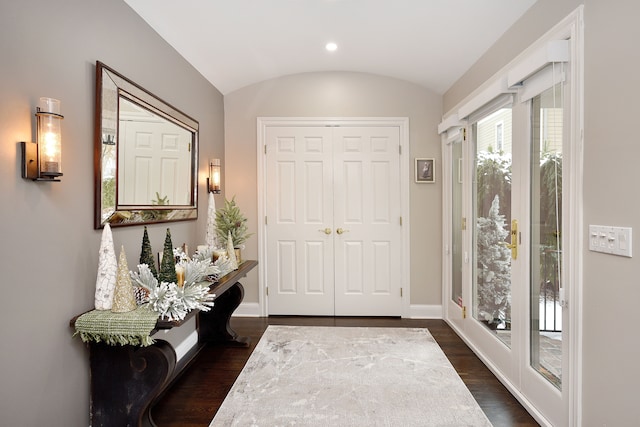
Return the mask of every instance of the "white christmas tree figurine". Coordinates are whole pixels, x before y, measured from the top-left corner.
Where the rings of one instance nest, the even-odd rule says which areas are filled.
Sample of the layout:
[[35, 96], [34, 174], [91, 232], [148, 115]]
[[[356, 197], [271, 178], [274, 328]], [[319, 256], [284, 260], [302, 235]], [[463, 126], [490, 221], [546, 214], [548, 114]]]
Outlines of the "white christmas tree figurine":
[[117, 262], [113, 242], [112, 233], [108, 222], [103, 229], [101, 244], [99, 252], [99, 260], [96, 284], [95, 301], [94, 305], [96, 310], [110, 310], [112, 306], [114, 291], [116, 283], [117, 267]]
[[238, 264], [237, 259], [235, 255], [235, 251], [232, 238], [231, 231], [228, 232], [227, 243], [227, 256], [229, 260], [230, 266], [231, 266], [234, 271], [238, 268]]
[[117, 279], [111, 311], [115, 313], [123, 313], [131, 311], [137, 308], [133, 287], [125, 254], [124, 248], [122, 246], [118, 262]]
[[217, 247], [216, 224], [215, 217], [216, 219], [216, 209], [214, 197], [211, 191], [208, 196], [208, 211], [206, 231], [206, 242], [207, 246], [213, 248]]

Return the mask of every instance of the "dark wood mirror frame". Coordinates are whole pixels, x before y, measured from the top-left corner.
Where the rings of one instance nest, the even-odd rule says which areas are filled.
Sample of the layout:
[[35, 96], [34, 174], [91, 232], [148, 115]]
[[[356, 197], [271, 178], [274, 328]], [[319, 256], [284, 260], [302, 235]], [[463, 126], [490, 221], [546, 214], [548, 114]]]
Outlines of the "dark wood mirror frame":
[[[200, 123], [154, 95], [98, 60], [96, 66], [96, 100], [94, 158], [95, 182], [95, 205], [94, 228], [101, 229], [107, 222], [112, 227], [197, 219], [198, 130]], [[120, 99], [131, 102], [168, 123], [176, 126], [190, 134], [189, 151], [190, 155], [189, 188], [186, 202], [179, 204], [164, 204], [159, 193], [157, 198], [158, 203], [135, 205], [118, 204], [119, 187], [126, 186], [127, 182], [120, 182], [118, 170], [119, 154], [122, 146], [128, 142], [119, 136], [120, 122]]]

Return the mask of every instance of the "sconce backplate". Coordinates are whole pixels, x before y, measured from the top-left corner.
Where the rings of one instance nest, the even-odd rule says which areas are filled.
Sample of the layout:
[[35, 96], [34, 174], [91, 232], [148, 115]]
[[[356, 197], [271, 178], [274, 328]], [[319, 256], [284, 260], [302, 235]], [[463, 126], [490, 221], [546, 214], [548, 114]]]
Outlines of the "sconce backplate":
[[[34, 142], [21, 142], [22, 162], [22, 178], [38, 181], [58, 182], [62, 181], [54, 176], [48, 177], [42, 177], [39, 175], [38, 154], [38, 144]], [[61, 172], [58, 176], [62, 176]]]
[[22, 177], [26, 179], [30, 179], [34, 180], [38, 178], [38, 162], [37, 164], [38, 147], [37, 143], [31, 142], [21, 142], [22, 150]]

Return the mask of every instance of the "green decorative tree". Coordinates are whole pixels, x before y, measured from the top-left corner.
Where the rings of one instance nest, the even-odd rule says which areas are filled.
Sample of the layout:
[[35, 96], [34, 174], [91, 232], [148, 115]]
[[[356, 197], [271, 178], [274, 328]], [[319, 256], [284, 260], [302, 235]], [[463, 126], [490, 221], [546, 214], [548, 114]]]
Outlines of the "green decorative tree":
[[235, 195], [231, 201], [225, 200], [224, 207], [217, 210], [215, 219], [216, 223], [216, 231], [218, 239], [221, 245], [226, 246], [229, 232], [230, 232], [234, 246], [242, 245], [252, 234], [248, 233], [246, 222], [247, 220], [241, 212], [235, 201]]
[[163, 253], [158, 280], [160, 282], [177, 283], [177, 277], [175, 267], [175, 260], [173, 250], [173, 245], [172, 243], [170, 230], [168, 227], [165, 240]]
[[145, 226], [143, 235], [142, 246], [139, 264], [147, 264], [151, 272], [155, 278], [158, 278], [158, 272], [156, 266], [154, 254], [151, 247], [150, 241], [148, 235], [147, 227]]
[[511, 154], [507, 153], [495, 153], [491, 151], [485, 152], [482, 151], [477, 154], [476, 181], [478, 208], [477, 216], [487, 218], [494, 196], [498, 194], [500, 201], [500, 212], [506, 213], [505, 218], [506, 223], [509, 224], [511, 220], [510, 214], [511, 198]]
[[541, 154], [540, 163], [540, 214], [541, 232], [544, 236], [541, 240], [543, 244], [556, 247], [556, 239], [562, 227], [562, 153], [546, 152]]
[[498, 319], [503, 320], [510, 319], [511, 251], [505, 244], [505, 238], [510, 234], [505, 225], [505, 216], [499, 213], [500, 200], [497, 194], [493, 200], [487, 217], [479, 217], [477, 221], [478, 250], [477, 261], [478, 312], [483, 313], [488, 317], [484, 319], [482, 314], [479, 318], [495, 324]]
[[563, 163], [562, 153], [545, 151], [540, 154], [539, 171], [540, 183], [539, 190], [539, 217], [538, 236], [532, 236], [540, 242], [540, 265], [539, 272], [541, 291], [552, 291], [551, 295], [559, 298], [560, 281], [561, 277], [562, 229], [562, 167]]

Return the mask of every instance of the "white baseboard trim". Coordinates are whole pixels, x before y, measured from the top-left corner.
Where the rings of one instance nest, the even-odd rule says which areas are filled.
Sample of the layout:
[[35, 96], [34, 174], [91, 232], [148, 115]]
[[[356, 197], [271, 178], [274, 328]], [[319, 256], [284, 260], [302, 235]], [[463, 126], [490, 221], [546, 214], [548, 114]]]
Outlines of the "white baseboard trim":
[[554, 427], [533, 404], [528, 398], [524, 396], [520, 390], [508, 379], [484, 353], [480, 351], [474, 346], [473, 342], [468, 339], [455, 323], [445, 320], [445, 321], [482, 362], [519, 402], [542, 427]]
[[178, 361], [189, 351], [198, 343], [198, 332], [194, 330], [192, 333], [175, 347], [176, 356]]
[[[415, 304], [410, 306], [408, 318], [415, 319], [443, 319], [443, 310], [441, 305], [419, 305]], [[244, 302], [233, 312], [233, 317], [262, 317], [259, 303], [248, 302]]]
[[409, 314], [409, 319], [443, 319], [443, 310], [441, 305], [424, 305], [414, 304], [410, 305]]
[[261, 317], [261, 312], [259, 303], [248, 302], [250, 303], [243, 302], [233, 313], [232, 317]]

